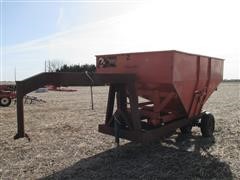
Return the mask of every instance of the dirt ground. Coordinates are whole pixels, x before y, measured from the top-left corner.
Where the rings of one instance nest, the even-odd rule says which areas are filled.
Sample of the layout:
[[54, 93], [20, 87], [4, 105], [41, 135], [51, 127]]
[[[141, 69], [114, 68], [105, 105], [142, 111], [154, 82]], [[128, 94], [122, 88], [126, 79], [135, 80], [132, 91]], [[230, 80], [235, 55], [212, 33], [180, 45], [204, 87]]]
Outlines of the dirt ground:
[[6, 108], [0, 107], [0, 179], [115, 179], [240, 179], [240, 83], [222, 83], [216, 92], [210, 98], [204, 108], [213, 113], [216, 120], [216, 130], [214, 134], [214, 138], [202, 138], [199, 128], [193, 128], [193, 135], [188, 137], [183, 137], [178, 133], [158, 143], [147, 145], [143, 145], [122, 140], [120, 148], [114, 148], [114, 138], [110, 136], [102, 134], [97, 131], [98, 124], [104, 122], [108, 87], [94, 87], [94, 93], [95, 109], [91, 110], [90, 102], [89, 87], [77, 87], [78, 92], [63, 92], [31, 93], [30, 95], [36, 96], [48, 102], [44, 103], [25, 104], [25, 113], [26, 131], [32, 140], [29, 142], [25, 139], [13, 140], [16, 130], [16, 108], [14, 104]]

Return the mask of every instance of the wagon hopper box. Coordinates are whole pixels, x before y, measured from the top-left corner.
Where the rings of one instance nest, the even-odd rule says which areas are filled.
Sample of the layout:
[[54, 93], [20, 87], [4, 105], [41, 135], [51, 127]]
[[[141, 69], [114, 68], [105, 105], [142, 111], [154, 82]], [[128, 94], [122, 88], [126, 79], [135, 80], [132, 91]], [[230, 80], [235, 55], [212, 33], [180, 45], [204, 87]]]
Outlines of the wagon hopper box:
[[[119, 142], [119, 138], [123, 138], [144, 143], [155, 141], [172, 133], [179, 127], [183, 133], [190, 133], [192, 126], [199, 126], [203, 136], [212, 136], [214, 129], [214, 118], [212, 114], [202, 111], [202, 107], [209, 97], [216, 89], [222, 80], [223, 76], [223, 59], [193, 54], [177, 51], [159, 51], [155, 52], [129, 53], [120, 54], [102, 55], [96, 56], [96, 63], [97, 69], [96, 73], [43, 73], [25, 80], [17, 82], [17, 111], [18, 131], [15, 139], [26, 136], [24, 129], [24, 122], [22, 96], [34, 90], [47, 84], [54, 84], [60, 86], [71, 86], [90, 85], [109, 84], [109, 91], [105, 123], [99, 125], [99, 131], [103, 133], [115, 136], [117, 144]], [[117, 101], [115, 111], [114, 108], [115, 100]]]

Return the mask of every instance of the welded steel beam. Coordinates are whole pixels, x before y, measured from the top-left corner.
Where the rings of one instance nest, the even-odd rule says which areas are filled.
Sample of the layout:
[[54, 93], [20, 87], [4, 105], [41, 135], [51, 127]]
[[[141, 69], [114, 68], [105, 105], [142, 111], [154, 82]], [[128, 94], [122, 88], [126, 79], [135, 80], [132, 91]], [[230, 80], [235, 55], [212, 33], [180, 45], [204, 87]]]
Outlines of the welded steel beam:
[[[114, 88], [112, 85], [122, 84], [123, 85], [131, 85], [130, 89], [133, 93], [134, 91], [132, 86], [135, 82], [136, 78], [134, 74], [111, 74], [83, 73], [59, 73], [43, 73], [33, 76], [22, 81], [16, 81], [17, 89], [17, 133], [14, 138], [16, 139], [24, 137], [29, 137], [25, 134], [24, 125], [24, 111], [23, 98], [26, 94], [31, 92], [46, 85], [67, 86], [71, 86], [102, 85], [107, 84]], [[110, 114], [112, 114], [115, 94], [111, 89], [110, 96], [111, 97], [109, 106], [107, 110], [107, 115], [106, 120], [109, 119]], [[136, 108], [136, 91], [131, 100], [135, 101], [133, 111], [132, 113], [136, 113], [137, 109]], [[138, 118], [138, 115], [132, 115], [133, 118]], [[140, 125], [140, 119], [138, 119], [139, 123]]]

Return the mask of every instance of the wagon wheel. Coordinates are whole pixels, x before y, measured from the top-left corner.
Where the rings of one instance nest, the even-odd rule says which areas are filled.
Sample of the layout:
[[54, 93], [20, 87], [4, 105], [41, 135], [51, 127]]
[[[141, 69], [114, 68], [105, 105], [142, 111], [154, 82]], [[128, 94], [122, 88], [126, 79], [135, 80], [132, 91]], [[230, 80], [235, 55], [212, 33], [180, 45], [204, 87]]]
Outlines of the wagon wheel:
[[184, 126], [180, 128], [182, 134], [191, 134], [192, 126], [191, 124]]
[[0, 99], [0, 104], [1, 106], [6, 107], [10, 105], [11, 103], [11, 98], [7, 97], [3, 97], [1, 98]]
[[211, 114], [206, 114], [202, 117], [200, 126], [203, 138], [204, 137], [212, 137], [213, 135], [213, 134], [215, 127], [215, 120], [213, 115]]

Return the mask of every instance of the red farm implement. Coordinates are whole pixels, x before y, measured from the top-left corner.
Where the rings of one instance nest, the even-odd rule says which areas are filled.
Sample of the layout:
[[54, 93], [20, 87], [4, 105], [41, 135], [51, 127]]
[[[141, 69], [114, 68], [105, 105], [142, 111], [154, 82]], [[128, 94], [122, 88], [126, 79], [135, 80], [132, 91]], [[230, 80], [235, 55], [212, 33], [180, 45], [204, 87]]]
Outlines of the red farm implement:
[[15, 92], [16, 86], [14, 85], [0, 85], [0, 106], [6, 107], [10, 105], [12, 100], [12, 99], [16, 98], [16, 90]]
[[54, 85], [46, 85], [45, 87], [50, 91], [55, 91], [70, 92], [74, 92], [78, 90], [67, 88], [69, 87], [58, 87]]
[[[84, 73], [43, 73], [17, 82], [17, 114], [18, 130], [15, 138], [25, 137], [23, 109], [23, 97], [28, 93], [38, 88], [48, 84], [52, 84], [58, 86], [74, 86], [107, 84], [109, 87], [108, 99], [105, 122], [99, 125], [99, 132], [115, 136], [117, 144], [120, 138], [146, 143], [154, 141], [169, 135], [180, 128], [183, 133], [190, 133], [192, 126], [199, 126], [203, 136], [212, 136], [214, 129], [214, 116], [202, 110], [203, 105], [215, 90], [222, 80], [223, 74], [223, 60], [218, 58], [187, 53], [176, 51], [158, 51], [156, 52], [130, 53], [121, 54], [101, 55], [96, 57], [97, 72], [92, 74]], [[116, 110], [113, 109], [116, 104]]]

